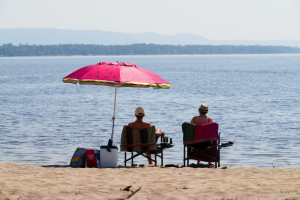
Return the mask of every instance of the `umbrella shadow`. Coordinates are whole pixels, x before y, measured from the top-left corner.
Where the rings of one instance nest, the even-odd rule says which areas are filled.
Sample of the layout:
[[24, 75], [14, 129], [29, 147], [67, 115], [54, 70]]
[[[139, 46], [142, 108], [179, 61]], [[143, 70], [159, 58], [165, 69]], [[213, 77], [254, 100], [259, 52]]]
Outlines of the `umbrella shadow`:
[[215, 165], [211, 164], [195, 164], [193, 163], [189, 165], [186, 167], [197, 168], [215, 168]]
[[40, 167], [51, 168], [74, 168], [69, 165], [43, 165]]
[[161, 167], [161, 165], [157, 164], [157, 166], [153, 165], [139, 164], [132, 164], [134, 165], [129, 165], [125, 166], [121, 165], [118, 165], [118, 168], [129, 168], [127, 169], [132, 168], [139, 168], [154, 167]]

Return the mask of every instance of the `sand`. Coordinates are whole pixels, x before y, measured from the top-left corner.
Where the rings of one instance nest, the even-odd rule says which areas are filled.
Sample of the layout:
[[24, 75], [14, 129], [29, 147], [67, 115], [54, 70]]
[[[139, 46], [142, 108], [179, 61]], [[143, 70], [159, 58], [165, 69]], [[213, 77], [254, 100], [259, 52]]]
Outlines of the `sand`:
[[247, 168], [243, 167], [237, 168], [226, 167], [214, 168], [199, 168], [186, 167], [182, 168], [170, 167], [137, 166], [129, 167], [121, 167], [113, 169], [107, 168], [71, 168], [67, 166], [52, 166], [34, 165], [15, 163], [0, 163], [0, 199], [33, 199], [128, 199], [238, 199], [300, 199], [300, 169], [296, 168], [261, 168], [251, 167]]

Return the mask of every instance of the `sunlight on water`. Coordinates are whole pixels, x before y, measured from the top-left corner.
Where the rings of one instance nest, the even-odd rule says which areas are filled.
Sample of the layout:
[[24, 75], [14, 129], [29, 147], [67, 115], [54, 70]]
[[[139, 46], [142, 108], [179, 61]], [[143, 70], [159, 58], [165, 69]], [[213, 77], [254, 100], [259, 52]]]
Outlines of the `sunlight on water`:
[[[113, 114], [114, 88], [101, 86], [64, 84], [61, 79], [79, 68], [102, 61], [115, 61], [135, 63], [140, 67], [153, 71], [171, 83], [173, 87], [168, 90], [155, 90], [151, 88], [119, 88], [117, 96], [116, 121], [114, 140], [114, 144], [119, 147], [122, 127], [129, 122], [134, 120], [134, 109], [139, 106], [145, 107], [146, 115], [145, 120], [166, 132], [167, 136], [172, 138], [176, 146], [164, 151], [165, 158], [163, 163], [183, 164], [183, 150], [181, 124], [186, 121], [190, 121], [193, 116], [197, 115], [197, 109], [201, 103], [207, 103], [210, 109], [209, 116], [220, 125], [221, 142], [234, 141], [234, 146], [221, 149], [221, 165], [233, 166], [300, 167], [298, 156], [300, 149], [300, 117], [299, 96], [300, 82], [299, 77], [300, 55], [210, 55], [208, 56], [131, 56], [63, 57], [0, 58], [0, 93], [1, 101], [0, 130], [1, 134], [0, 143], [1, 150], [0, 157], [0, 162], [15, 162], [35, 164], [54, 164], [65, 165], [69, 163], [76, 147], [97, 148], [102, 145], [106, 145], [111, 133], [111, 119]], [[141, 157], [136, 159], [135, 163], [146, 164], [147, 160]], [[119, 164], [123, 165], [124, 152], [119, 152]]]

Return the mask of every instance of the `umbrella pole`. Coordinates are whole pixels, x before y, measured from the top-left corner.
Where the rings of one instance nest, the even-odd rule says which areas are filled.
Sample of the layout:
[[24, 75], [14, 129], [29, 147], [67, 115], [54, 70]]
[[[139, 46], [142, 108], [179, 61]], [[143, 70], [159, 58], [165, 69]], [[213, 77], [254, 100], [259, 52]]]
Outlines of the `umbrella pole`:
[[114, 127], [115, 116], [116, 102], [117, 88], [116, 86], [115, 88], [115, 92], [114, 105], [114, 109], [112, 121], [113, 121], [112, 130], [111, 141], [113, 142]]
[[112, 147], [113, 141], [114, 126], [115, 115], [116, 101], [117, 87], [115, 87], [115, 91], [114, 106], [114, 110], [112, 120], [113, 122], [112, 127], [112, 131], [111, 140], [110, 138], [106, 147], [106, 150], [109, 152], [111, 152], [110, 148]]

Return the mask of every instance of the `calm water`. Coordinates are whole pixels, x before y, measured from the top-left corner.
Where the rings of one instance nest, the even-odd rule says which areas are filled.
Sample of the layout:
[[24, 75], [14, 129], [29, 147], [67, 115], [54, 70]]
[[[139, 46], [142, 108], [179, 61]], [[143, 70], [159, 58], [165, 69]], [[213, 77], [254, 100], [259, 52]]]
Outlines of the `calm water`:
[[[176, 146], [165, 151], [165, 163], [183, 164], [183, 150], [181, 124], [185, 121], [190, 121], [193, 116], [197, 115], [197, 109], [201, 103], [207, 103], [210, 109], [209, 116], [220, 125], [221, 142], [234, 141], [234, 146], [221, 149], [221, 165], [233, 166], [300, 167], [299, 153], [300, 149], [300, 108], [299, 104], [300, 74], [300, 55], [210, 55], [208, 56], [109, 56], [87, 57], [44, 57], [22, 58], [0, 58], [0, 149], [0, 162], [16, 162], [34, 164], [53, 164], [64, 165], [68, 164], [76, 147], [97, 148], [101, 145], [106, 145], [111, 133], [111, 119], [113, 112], [114, 88], [101, 86], [65, 84], [61, 81], [63, 77], [82, 67], [102, 61], [111, 61], [130, 62], [159, 74], [174, 86], [168, 90], [155, 90], [151, 88], [119, 88], [117, 96], [116, 121], [114, 143], [118, 146], [123, 125], [135, 120], [134, 113], [135, 108], [139, 106], [145, 107], [146, 115], [145, 120], [166, 132], [167, 136], [172, 137]], [[142, 164], [148, 163], [144, 158], [138, 158], [135, 163]], [[119, 152], [119, 164], [123, 164], [123, 153]]]

